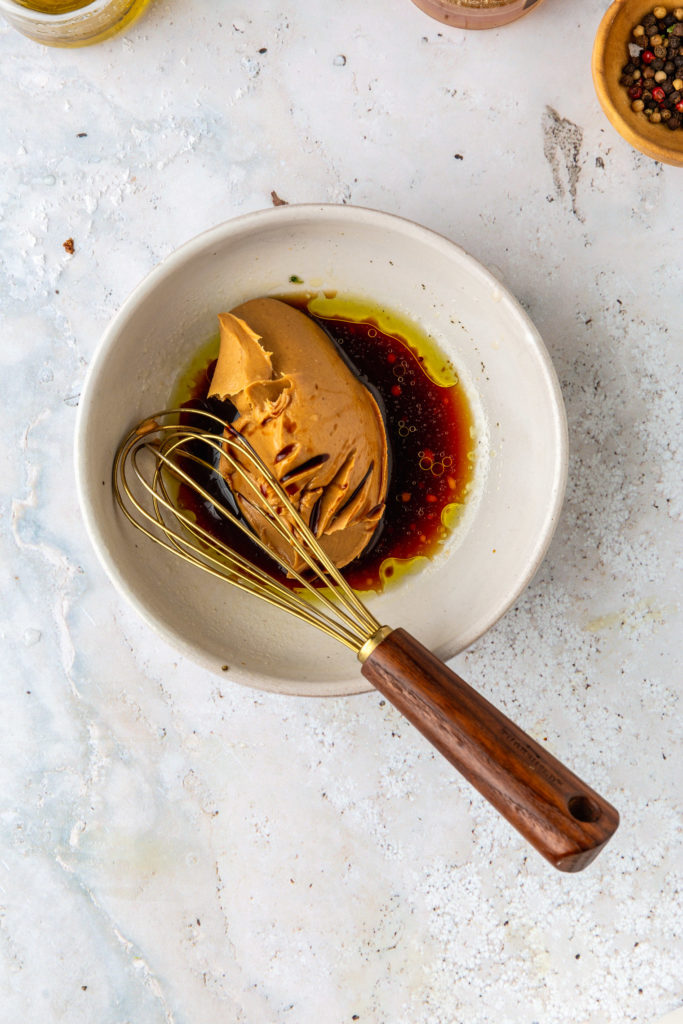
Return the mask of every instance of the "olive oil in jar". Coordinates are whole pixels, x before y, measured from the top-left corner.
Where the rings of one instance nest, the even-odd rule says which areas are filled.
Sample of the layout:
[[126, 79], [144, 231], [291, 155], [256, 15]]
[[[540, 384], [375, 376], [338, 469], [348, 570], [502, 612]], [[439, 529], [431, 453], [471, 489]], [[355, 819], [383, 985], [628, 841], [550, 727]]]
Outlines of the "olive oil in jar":
[[89, 45], [109, 38], [128, 28], [143, 12], [152, 0], [0, 0], [0, 12], [13, 27], [29, 38], [44, 45], [60, 47], [77, 47]]
[[14, 0], [18, 5], [36, 13], [50, 14], [54, 15], [68, 13], [87, 7], [92, 4], [92, 0]]

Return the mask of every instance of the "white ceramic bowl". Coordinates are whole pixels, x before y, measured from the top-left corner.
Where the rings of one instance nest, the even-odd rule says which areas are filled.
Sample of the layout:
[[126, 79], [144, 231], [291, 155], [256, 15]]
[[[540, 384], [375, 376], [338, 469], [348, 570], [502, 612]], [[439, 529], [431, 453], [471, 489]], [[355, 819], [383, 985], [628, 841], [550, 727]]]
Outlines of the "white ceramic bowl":
[[216, 315], [251, 297], [302, 289], [288, 281], [295, 274], [308, 287], [322, 287], [385, 306], [428, 331], [457, 368], [474, 409], [478, 445], [475, 484], [466, 513], [442, 555], [420, 572], [366, 601], [379, 621], [407, 629], [445, 660], [485, 633], [518, 597], [538, 567], [554, 530], [563, 499], [567, 461], [566, 421], [556, 376], [541, 338], [519, 304], [484, 267], [452, 242], [416, 224], [384, 213], [346, 206], [283, 206], [244, 216], [210, 229], [173, 253], [138, 286], [108, 327], [90, 366], [80, 404], [76, 442], [76, 469], [81, 506], [90, 537], [105, 568], [117, 588], [170, 643], [214, 673], [227, 663], [232, 680], [266, 690], [303, 695], [350, 694], [368, 689], [352, 653], [309, 626], [185, 564], [136, 533], [120, 515], [112, 496], [110, 467], [120, 438], [141, 418], [167, 406], [175, 380], [197, 350], [216, 331]]

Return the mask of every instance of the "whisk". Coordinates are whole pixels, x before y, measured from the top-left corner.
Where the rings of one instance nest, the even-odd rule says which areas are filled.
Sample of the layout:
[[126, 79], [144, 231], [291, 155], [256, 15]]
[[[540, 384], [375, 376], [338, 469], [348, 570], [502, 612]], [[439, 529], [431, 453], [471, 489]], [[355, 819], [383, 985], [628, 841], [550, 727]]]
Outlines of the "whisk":
[[[361, 672], [555, 868], [569, 872], [580, 871], [592, 861], [617, 828], [620, 817], [616, 809], [531, 738], [408, 633], [382, 624], [373, 616], [332, 563], [286, 493], [243, 436], [216, 414], [204, 409], [174, 409], [153, 414], [135, 427], [119, 446], [113, 466], [114, 495], [129, 522], [150, 539], [201, 570], [254, 595], [316, 627], [354, 651], [361, 663]], [[209, 507], [268, 554], [294, 582], [292, 588], [204, 527], [179, 498], [182, 486], [189, 488]], [[298, 574], [245, 523], [224, 479], [224, 467], [240, 475], [240, 492], [249, 496], [252, 522], [255, 510], [304, 561], [308, 569]], [[210, 478], [219, 483], [222, 490], [203, 485]]]

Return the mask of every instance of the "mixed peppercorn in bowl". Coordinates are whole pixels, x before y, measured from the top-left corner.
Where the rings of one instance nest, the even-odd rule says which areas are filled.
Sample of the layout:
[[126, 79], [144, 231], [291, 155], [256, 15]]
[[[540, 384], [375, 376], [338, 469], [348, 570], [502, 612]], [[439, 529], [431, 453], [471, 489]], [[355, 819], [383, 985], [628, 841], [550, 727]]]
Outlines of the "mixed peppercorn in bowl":
[[657, 4], [650, 0], [615, 0], [604, 16], [597, 33], [593, 51], [593, 78], [599, 101], [610, 122], [631, 145], [653, 159], [683, 167], [683, 6]]

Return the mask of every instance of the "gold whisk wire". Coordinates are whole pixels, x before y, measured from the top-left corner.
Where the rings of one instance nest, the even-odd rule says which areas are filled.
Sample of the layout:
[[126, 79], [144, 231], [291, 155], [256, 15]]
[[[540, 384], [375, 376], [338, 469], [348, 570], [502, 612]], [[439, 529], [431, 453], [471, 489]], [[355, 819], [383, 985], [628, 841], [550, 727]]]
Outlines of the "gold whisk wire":
[[[221, 418], [205, 409], [171, 409], [156, 413], [133, 428], [117, 450], [113, 470], [113, 487], [116, 500], [130, 523], [156, 543], [191, 564], [298, 617], [341, 642], [358, 654], [381, 630], [380, 624], [362, 603], [313, 535], [279, 482], [243, 437]], [[191, 463], [212, 474], [222, 459], [237, 473], [255, 499], [249, 505], [298, 553], [322, 588], [294, 570], [226, 504], [208, 491], [191, 471]], [[181, 483], [192, 490], [222, 518], [241, 531], [296, 581], [297, 591], [289, 588], [200, 525], [179, 499]], [[264, 479], [287, 518], [277, 514], [268, 504], [259, 487], [258, 478]], [[255, 473], [256, 479], [244, 471], [246, 463]]]

